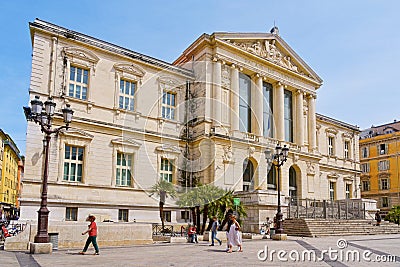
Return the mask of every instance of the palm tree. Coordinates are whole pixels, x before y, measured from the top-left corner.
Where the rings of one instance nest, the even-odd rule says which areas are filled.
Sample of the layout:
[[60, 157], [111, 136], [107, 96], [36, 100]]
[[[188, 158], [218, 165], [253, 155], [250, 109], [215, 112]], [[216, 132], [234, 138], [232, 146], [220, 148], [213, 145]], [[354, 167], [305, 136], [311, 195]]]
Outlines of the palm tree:
[[153, 185], [150, 191], [151, 193], [150, 197], [154, 194], [155, 194], [160, 197], [159, 204], [160, 217], [162, 224], [162, 230], [164, 230], [164, 214], [163, 209], [166, 199], [166, 198], [170, 197], [174, 199], [177, 195], [177, 193], [173, 184], [165, 180], [161, 179], [157, 183]]

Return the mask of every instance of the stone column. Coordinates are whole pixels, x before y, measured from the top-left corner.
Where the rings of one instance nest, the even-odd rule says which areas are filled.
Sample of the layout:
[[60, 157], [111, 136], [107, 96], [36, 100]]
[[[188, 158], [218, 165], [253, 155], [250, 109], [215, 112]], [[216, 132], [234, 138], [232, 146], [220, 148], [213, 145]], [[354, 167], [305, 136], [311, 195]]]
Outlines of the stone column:
[[262, 77], [258, 74], [257, 73], [254, 77], [255, 82], [252, 82], [251, 98], [252, 110], [254, 115], [252, 117], [254, 118], [253, 123], [253, 133], [258, 136], [262, 136], [263, 134], [263, 84]]
[[273, 103], [274, 105], [274, 110], [273, 115], [275, 126], [275, 137], [280, 141], [284, 141], [285, 137], [284, 118], [284, 85], [279, 82], [274, 85]]
[[315, 106], [315, 102], [316, 96], [310, 95], [308, 97], [308, 107], [309, 105], [308, 114], [308, 122], [309, 130], [308, 128], [309, 136], [309, 152], [311, 152], [315, 151], [316, 147], [316, 121]]
[[220, 125], [221, 123], [221, 62], [217, 60], [219, 59], [214, 58], [213, 61], [214, 61], [213, 68], [213, 107], [214, 125]]
[[296, 142], [298, 146], [302, 147], [304, 144], [304, 128], [303, 102], [303, 93], [301, 90], [297, 90], [296, 93], [296, 119], [297, 117], [296, 124]]
[[239, 73], [238, 68], [234, 65], [232, 65], [231, 74], [231, 117], [230, 115], [231, 121], [231, 130], [234, 131], [239, 131]]

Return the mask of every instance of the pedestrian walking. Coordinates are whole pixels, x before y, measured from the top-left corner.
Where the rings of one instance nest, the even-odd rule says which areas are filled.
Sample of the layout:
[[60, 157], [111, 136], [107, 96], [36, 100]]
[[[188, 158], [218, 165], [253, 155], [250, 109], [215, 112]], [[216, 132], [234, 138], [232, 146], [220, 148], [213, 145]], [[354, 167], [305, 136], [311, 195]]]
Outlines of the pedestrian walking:
[[91, 243], [92, 243], [95, 249], [95, 251], [94, 255], [99, 255], [99, 249], [97, 243], [97, 225], [95, 222], [95, 216], [91, 215], [90, 214], [86, 220], [87, 221], [91, 222], [90, 223], [87, 230], [84, 232], [82, 232], [82, 235], [86, 235], [84, 234], [88, 233], [88, 238], [84, 247], [84, 249], [78, 254], [85, 254], [90, 244]]
[[377, 223], [376, 222], [376, 226], [380, 226], [381, 222], [381, 216], [379, 211], [378, 210], [375, 214], [375, 219]]
[[226, 230], [228, 230], [227, 236], [228, 240], [228, 248], [227, 252], [230, 253], [232, 252], [233, 246], [238, 246], [238, 252], [243, 252], [242, 246], [242, 242], [240, 230], [240, 224], [237, 222], [235, 214], [230, 216], [231, 223], [230, 227]]
[[216, 239], [219, 243], [219, 245], [223, 244], [221, 240], [217, 238], [217, 232], [219, 225], [220, 225], [216, 216], [214, 216], [213, 219], [213, 221], [211, 229], [211, 242], [210, 246], [214, 246], [214, 239]]

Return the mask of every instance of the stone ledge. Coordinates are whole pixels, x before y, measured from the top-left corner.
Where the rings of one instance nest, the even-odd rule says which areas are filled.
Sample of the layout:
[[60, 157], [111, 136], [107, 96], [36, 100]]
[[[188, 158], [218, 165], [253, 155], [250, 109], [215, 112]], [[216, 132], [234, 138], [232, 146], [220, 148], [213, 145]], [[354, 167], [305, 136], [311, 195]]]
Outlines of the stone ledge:
[[274, 234], [273, 236], [272, 234], [272, 239], [275, 240], [287, 240], [287, 234]]
[[30, 254], [51, 254], [52, 252], [52, 243], [29, 243], [30, 250]]

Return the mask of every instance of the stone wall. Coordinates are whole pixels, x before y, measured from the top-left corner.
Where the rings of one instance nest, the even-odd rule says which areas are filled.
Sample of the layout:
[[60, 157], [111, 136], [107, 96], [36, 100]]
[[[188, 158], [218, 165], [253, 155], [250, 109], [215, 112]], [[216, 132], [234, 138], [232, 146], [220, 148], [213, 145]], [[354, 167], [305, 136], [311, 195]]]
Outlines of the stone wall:
[[[149, 244], [153, 242], [152, 237], [152, 231], [151, 224], [129, 223], [98, 223], [98, 236], [97, 238], [100, 249], [103, 246], [125, 246], [141, 244]], [[58, 248], [83, 248], [84, 244], [88, 236], [80, 234], [87, 229], [87, 223], [80, 222], [68, 223], [56, 222], [58, 223], [49, 225], [49, 233], [58, 233]], [[24, 231], [18, 235], [14, 237], [7, 238], [4, 247], [5, 250], [13, 251], [14, 250], [28, 250], [29, 242], [33, 242], [37, 229], [37, 224], [28, 223]]]

